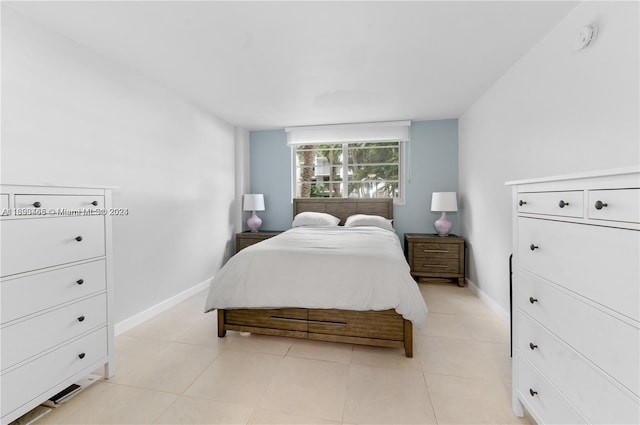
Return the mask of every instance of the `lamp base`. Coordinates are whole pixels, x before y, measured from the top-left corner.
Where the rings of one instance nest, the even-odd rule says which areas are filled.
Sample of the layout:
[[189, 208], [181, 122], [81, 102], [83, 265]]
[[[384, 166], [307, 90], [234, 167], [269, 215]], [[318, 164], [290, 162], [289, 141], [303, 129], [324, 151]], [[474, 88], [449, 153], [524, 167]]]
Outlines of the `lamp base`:
[[262, 224], [262, 221], [255, 211], [253, 211], [251, 216], [247, 219], [247, 225], [249, 228], [251, 232], [258, 232], [258, 230]]
[[441, 217], [437, 220], [435, 221], [434, 226], [438, 233], [438, 235], [443, 237], [448, 235], [452, 227], [452, 223], [448, 218], [446, 215], [446, 212], [442, 212]]

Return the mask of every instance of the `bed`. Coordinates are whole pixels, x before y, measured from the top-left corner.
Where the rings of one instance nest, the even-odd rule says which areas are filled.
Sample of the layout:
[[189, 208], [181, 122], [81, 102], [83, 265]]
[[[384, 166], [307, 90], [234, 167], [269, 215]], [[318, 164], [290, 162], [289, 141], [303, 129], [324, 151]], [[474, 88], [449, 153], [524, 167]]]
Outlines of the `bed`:
[[[375, 346], [404, 348], [407, 358], [413, 355], [413, 324], [422, 325], [426, 317], [426, 307], [416, 283], [411, 277], [397, 237], [394, 232], [371, 227], [347, 228], [340, 226], [332, 228], [294, 228], [239, 252], [221, 269], [212, 282], [205, 311], [218, 310], [218, 337], [224, 337], [227, 330]], [[342, 225], [350, 215], [363, 214], [393, 218], [393, 199], [306, 198], [293, 200], [293, 214], [311, 211], [327, 213], [339, 218]], [[309, 266], [306, 261], [315, 261], [318, 266]]]

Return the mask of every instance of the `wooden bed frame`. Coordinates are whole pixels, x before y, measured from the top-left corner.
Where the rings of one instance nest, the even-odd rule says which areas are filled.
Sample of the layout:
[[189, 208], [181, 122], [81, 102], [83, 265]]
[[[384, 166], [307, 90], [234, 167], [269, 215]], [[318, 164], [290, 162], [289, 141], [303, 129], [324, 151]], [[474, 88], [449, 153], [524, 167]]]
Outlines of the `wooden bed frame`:
[[[406, 357], [413, 357], [412, 322], [405, 319], [394, 310], [376, 311], [361, 311], [326, 309], [284, 308], [280, 309], [218, 309], [218, 337], [224, 337], [227, 330], [319, 340], [388, 347], [404, 347]], [[306, 211], [325, 212], [340, 218], [343, 225], [346, 218], [354, 214], [367, 214], [378, 215], [393, 219], [393, 199], [329, 198], [302, 198], [293, 200], [293, 215]]]

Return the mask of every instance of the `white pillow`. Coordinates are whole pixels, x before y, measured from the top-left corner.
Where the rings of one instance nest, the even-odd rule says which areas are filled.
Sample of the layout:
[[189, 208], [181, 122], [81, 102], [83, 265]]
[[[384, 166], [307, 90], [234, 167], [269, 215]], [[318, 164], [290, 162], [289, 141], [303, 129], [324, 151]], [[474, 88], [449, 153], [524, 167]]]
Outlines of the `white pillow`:
[[332, 215], [326, 213], [314, 212], [301, 212], [295, 216], [291, 227], [311, 226], [336, 226], [340, 223], [340, 219]]
[[383, 216], [374, 215], [356, 214], [348, 217], [344, 225], [345, 227], [368, 226], [373, 226], [381, 228], [390, 231], [394, 231], [392, 224], [393, 220], [384, 218]]

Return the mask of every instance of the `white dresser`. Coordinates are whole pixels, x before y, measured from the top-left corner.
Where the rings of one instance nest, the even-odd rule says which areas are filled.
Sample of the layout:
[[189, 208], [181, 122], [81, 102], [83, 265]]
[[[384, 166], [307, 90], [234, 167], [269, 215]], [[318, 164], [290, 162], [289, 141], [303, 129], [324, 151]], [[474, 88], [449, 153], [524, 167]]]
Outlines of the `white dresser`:
[[537, 423], [552, 424], [640, 424], [640, 176], [638, 167], [522, 181], [508, 182], [513, 188], [513, 231], [514, 273], [513, 296], [513, 411], [521, 417], [525, 408]]
[[0, 214], [0, 295], [1, 301], [0, 322], [1, 370], [0, 381], [1, 403], [1, 424], [7, 424], [99, 367], [104, 367], [105, 378], [114, 374], [113, 344], [114, 338], [112, 309], [113, 289], [111, 227], [111, 190], [102, 188], [79, 188], [44, 186], [1, 185], [0, 190], [1, 209]]

